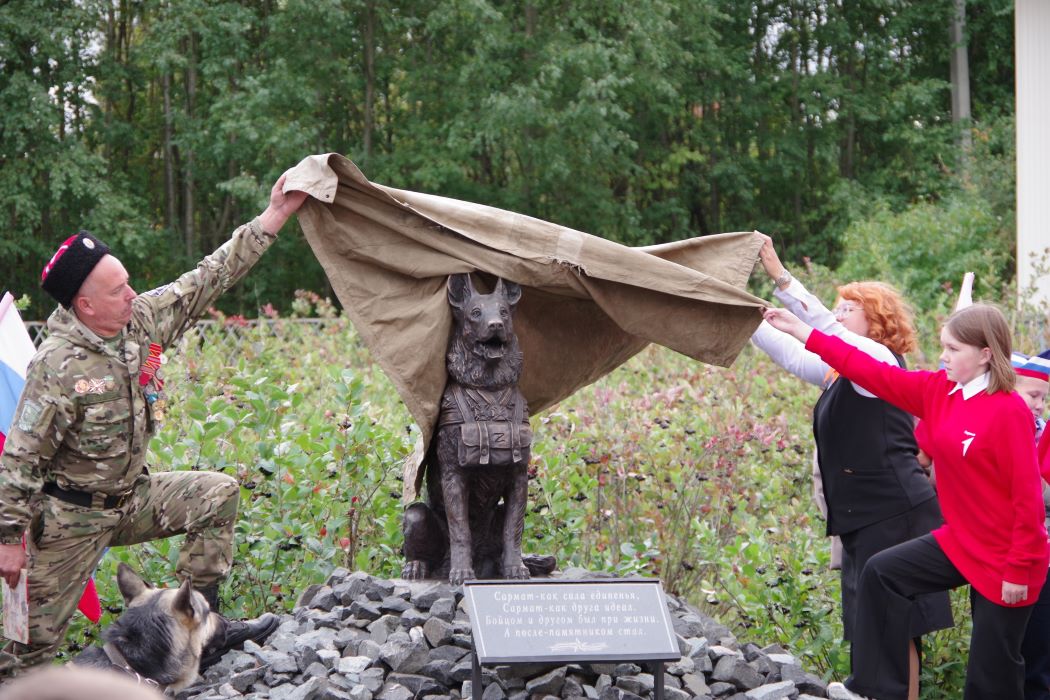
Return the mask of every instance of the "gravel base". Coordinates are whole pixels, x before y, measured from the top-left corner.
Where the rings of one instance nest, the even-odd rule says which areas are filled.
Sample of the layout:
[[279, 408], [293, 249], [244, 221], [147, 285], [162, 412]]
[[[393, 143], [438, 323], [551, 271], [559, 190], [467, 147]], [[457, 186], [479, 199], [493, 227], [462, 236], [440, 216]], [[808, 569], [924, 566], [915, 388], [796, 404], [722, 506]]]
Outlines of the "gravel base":
[[[231, 651], [193, 686], [178, 693], [177, 700], [219, 700], [225, 698], [288, 700], [458, 700], [471, 697], [471, 626], [462, 602], [462, 589], [440, 581], [414, 582], [380, 579], [364, 573], [337, 569], [324, 585], [312, 584], [300, 595], [293, 613], [281, 616], [281, 624], [262, 647], [248, 641], [242, 651]], [[766, 700], [827, 698], [827, 686], [818, 676], [804, 671], [798, 660], [781, 647], [739, 643], [726, 627], [670, 594], [667, 599], [682, 658], [665, 666], [665, 700]], [[579, 698], [590, 700], [648, 700], [653, 698], [654, 680], [649, 668], [633, 663], [561, 664], [523, 664], [483, 667], [483, 700], [549, 700]], [[555, 577], [576, 580], [606, 576], [571, 568]]]

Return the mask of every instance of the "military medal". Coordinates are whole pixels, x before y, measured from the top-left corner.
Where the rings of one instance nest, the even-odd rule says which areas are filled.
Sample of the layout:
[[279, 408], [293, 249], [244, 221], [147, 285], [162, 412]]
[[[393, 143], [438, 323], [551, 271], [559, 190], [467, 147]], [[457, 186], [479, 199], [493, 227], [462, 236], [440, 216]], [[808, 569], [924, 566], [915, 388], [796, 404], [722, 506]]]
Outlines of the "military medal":
[[[149, 354], [144, 362], [139, 377], [139, 382], [140, 386], [145, 387], [155, 376], [157, 371], [163, 362], [162, 347], [156, 343], [150, 343], [148, 350]], [[162, 385], [159, 376], [156, 381]]]
[[167, 402], [162, 392], [164, 382], [157, 372], [166, 359], [162, 354], [163, 349], [158, 343], [150, 343], [148, 350], [149, 354], [144, 362], [139, 377], [139, 384], [144, 389], [152, 383], [150, 388], [155, 390], [146, 392], [146, 398], [152, 418], [156, 423], [164, 422]]
[[80, 379], [75, 383], [74, 387], [74, 391], [78, 394], [85, 394], [88, 392], [90, 385], [87, 379]]
[[166, 399], [161, 395], [157, 393], [152, 393], [147, 395], [147, 400], [150, 405], [151, 414], [154, 421], [159, 423], [164, 421], [165, 417], [165, 412], [167, 405]]

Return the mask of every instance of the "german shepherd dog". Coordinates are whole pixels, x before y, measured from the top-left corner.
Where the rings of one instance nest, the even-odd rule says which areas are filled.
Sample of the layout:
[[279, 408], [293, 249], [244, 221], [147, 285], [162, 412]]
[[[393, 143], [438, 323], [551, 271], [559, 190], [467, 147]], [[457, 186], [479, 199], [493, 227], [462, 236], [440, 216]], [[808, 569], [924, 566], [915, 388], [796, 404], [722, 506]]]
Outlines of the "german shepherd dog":
[[473, 578], [528, 579], [531, 571], [522, 558], [521, 545], [527, 497], [531, 438], [526, 401], [517, 386], [524, 362], [513, 327], [512, 313], [522, 294], [519, 285], [498, 279], [492, 294], [479, 293], [466, 273], [450, 276], [446, 288], [454, 320], [446, 357], [449, 379], [442, 396], [437, 432], [428, 455], [426, 471], [427, 501], [409, 504], [403, 519], [405, 566], [402, 574], [407, 580], [446, 576], [454, 586]]
[[104, 647], [91, 647], [75, 658], [72, 664], [112, 669], [124, 673], [173, 695], [193, 683], [198, 676], [202, 650], [219, 625], [218, 615], [212, 612], [204, 596], [192, 588], [192, 582], [187, 578], [178, 589], [156, 589], [124, 563], [119, 563], [117, 575], [118, 586], [125, 602], [125, 612], [103, 632]]

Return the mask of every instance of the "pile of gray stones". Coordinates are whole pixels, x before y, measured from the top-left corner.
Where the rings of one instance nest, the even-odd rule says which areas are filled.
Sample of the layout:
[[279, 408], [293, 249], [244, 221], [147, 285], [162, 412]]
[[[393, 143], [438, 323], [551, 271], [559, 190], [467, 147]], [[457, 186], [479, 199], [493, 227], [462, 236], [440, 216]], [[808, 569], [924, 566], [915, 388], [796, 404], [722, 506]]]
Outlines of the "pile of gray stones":
[[[176, 700], [218, 700], [225, 697], [279, 700], [456, 700], [472, 698], [471, 628], [461, 588], [442, 582], [410, 582], [377, 578], [364, 573], [337, 569], [324, 584], [313, 584], [302, 592], [292, 613], [283, 615], [279, 628], [260, 646], [248, 641], [243, 650], [229, 652], [191, 687], [180, 692]], [[725, 626], [671, 595], [666, 595], [682, 658], [664, 666], [665, 700], [765, 700], [826, 698], [827, 686], [819, 677], [803, 670], [798, 659], [777, 645], [761, 647], [751, 643], [740, 644]], [[482, 667], [483, 700], [550, 700], [577, 698], [592, 700], [648, 700], [654, 697], [654, 677], [645, 663], [521, 664]], [[579, 569], [569, 569], [556, 576], [573, 580], [602, 577]]]

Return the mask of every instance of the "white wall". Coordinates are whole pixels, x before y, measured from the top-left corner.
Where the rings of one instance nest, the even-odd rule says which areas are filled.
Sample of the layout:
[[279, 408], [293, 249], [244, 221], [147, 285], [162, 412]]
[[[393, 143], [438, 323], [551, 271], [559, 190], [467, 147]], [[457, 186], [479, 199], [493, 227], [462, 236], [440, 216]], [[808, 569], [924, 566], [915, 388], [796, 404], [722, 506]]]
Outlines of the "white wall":
[[1016, 72], [1017, 206], [1017, 241], [1018, 287], [1022, 292], [1035, 283], [1038, 290], [1036, 298], [1028, 299], [1050, 313], [1050, 273], [1036, 278], [1031, 256], [1033, 252], [1041, 255], [1050, 245], [1050, 0], [1015, 0]]

